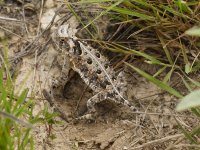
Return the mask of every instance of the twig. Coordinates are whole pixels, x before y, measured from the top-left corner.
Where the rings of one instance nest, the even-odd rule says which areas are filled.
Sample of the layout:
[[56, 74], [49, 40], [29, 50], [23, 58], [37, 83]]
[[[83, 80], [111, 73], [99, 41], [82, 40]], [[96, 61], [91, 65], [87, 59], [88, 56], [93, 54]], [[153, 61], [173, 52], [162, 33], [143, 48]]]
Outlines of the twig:
[[56, 105], [53, 95], [49, 93], [49, 92], [44, 89], [42, 91], [43, 95], [49, 103], [51, 107], [54, 107], [54, 111], [59, 113], [61, 118], [67, 122], [69, 122], [69, 120], [67, 116], [66, 117], [65, 113], [62, 112], [61, 109], [60, 110], [57, 104]]
[[18, 20], [14, 18], [11, 18], [0, 16], [0, 20], [15, 21], [18, 22], [23, 22], [20, 20]]
[[81, 94], [81, 96], [80, 96], [75, 109], [75, 113], [77, 111], [79, 106], [80, 102], [82, 99], [84, 95], [86, 90], [87, 90], [89, 86], [86, 86]]
[[180, 144], [178, 145], [174, 145], [175, 148], [179, 148], [182, 147], [187, 148], [185, 147], [196, 148], [200, 148], [200, 145], [195, 144], [191, 145], [193, 144]]
[[22, 14], [23, 18], [23, 22], [27, 35], [29, 35], [29, 33], [28, 28], [26, 24], [26, 20], [24, 8], [24, 4], [23, 7], [22, 11], [23, 13]]
[[37, 31], [37, 35], [39, 35], [41, 27], [41, 20], [43, 13], [44, 4], [44, 0], [41, 0], [40, 7], [41, 5], [39, 15], [39, 21]]
[[51, 27], [53, 25], [54, 21], [60, 10], [63, 6], [61, 6], [56, 12], [51, 21], [43, 32], [39, 35], [29, 44], [22, 50], [21, 49], [21, 54], [20, 52], [17, 56], [16, 55], [14, 59], [20, 58], [20, 57], [28, 55], [29, 53], [32, 49], [31, 48], [35, 43], [39, 41], [40, 37], [43, 37], [41, 36], [47, 32], [45, 31], [48, 31]]
[[28, 123], [24, 122], [26, 121], [21, 120], [14, 116], [6, 112], [4, 112], [0, 110], [0, 115], [1, 115], [14, 121], [18, 122], [20, 124], [25, 126], [29, 128], [33, 128], [32, 124]]
[[[0, 25], [0, 29], [5, 30], [5, 31], [14, 35], [20, 38], [24, 38], [23, 37], [5, 28], [1, 26]], [[24, 39], [27, 41], [29, 40]]]
[[185, 117], [185, 115], [177, 115], [171, 114], [165, 113], [167, 114], [163, 113], [155, 113], [157, 112], [153, 113], [150, 113], [138, 111], [134, 112], [132, 112], [130, 113], [137, 114], [141, 114], [154, 115], [168, 116], [181, 117]]
[[170, 136], [169, 136], [159, 139], [154, 140], [143, 144], [139, 146], [132, 148], [129, 150], [141, 149], [148, 146], [155, 144], [163, 143], [163, 142], [177, 138], [184, 136], [184, 134], [178, 134]]

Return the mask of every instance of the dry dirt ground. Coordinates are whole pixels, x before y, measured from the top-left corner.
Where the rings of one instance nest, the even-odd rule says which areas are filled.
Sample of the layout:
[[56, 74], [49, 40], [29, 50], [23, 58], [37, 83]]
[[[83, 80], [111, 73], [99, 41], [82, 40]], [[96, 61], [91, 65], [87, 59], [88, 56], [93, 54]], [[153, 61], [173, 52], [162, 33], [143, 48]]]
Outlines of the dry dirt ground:
[[[143, 149], [147, 150], [176, 149], [190, 149], [188, 141], [184, 137], [177, 125], [177, 121], [183, 126], [188, 129], [192, 129], [199, 123], [197, 119], [188, 112], [179, 114], [175, 111], [175, 107], [178, 101], [177, 99], [162, 91], [155, 86], [136, 74], [128, 68], [125, 68], [126, 76], [128, 83], [128, 88], [127, 95], [129, 100], [138, 108], [139, 112], [132, 112], [125, 107], [108, 101], [103, 102], [97, 105], [97, 109], [99, 114], [95, 122], [81, 121], [77, 123], [67, 122], [59, 117], [55, 119], [60, 122], [50, 126], [47, 124], [37, 124], [32, 133], [35, 140], [35, 149], [60, 150], [85, 150], [89, 149], [100, 150], [124, 150]], [[48, 104], [49, 111], [53, 111], [53, 109], [44, 98], [41, 91], [44, 87], [48, 88], [49, 71], [48, 67], [50, 67], [55, 56], [54, 49], [49, 43], [50, 34], [46, 27], [49, 23], [57, 9], [62, 5], [62, 0], [58, 1], [48, 0], [44, 1], [36, 0], [35, 1], [27, 0], [23, 5], [21, 0], [6, 0], [0, 6], [0, 35], [1, 39], [8, 39], [9, 51], [9, 55], [11, 62], [17, 57], [22, 59], [20, 65], [17, 65], [19, 69], [15, 68], [10, 71], [15, 72], [16, 80], [16, 88], [21, 90], [28, 87], [30, 92], [28, 97], [33, 97], [35, 104], [34, 112], [35, 114], [44, 108], [44, 104]], [[86, 104], [87, 99], [94, 94], [90, 91], [76, 72], [66, 84], [65, 88], [56, 98], [57, 105], [67, 117], [82, 115], [87, 111]], [[68, 8], [63, 6], [61, 14], [69, 14]], [[175, 76], [172, 82], [178, 81]], [[154, 69], [149, 66], [146, 67], [150, 70]], [[3, 49], [3, 44], [1, 44], [1, 52]], [[55, 22], [61, 18], [57, 17]], [[47, 32], [42, 34], [42, 30]], [[141, 67], [140, 64], [135, 64]]]

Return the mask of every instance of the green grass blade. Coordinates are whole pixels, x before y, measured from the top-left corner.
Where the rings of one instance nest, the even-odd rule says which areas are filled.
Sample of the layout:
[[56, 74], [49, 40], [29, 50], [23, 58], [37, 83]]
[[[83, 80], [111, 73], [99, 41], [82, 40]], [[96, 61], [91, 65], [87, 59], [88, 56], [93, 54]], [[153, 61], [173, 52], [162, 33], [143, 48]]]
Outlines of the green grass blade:
[[135, 71], [139, 74], [145, 78], [159, 87], [164, 90], [175, 96], [179, 98], [180, 98], [184, 97], [177, 91], [169, 86], [163, 82], [162, 82], [159, 80], [150, 75], [139, 69], [128, 63], [124, 62], [124, 63]]
[[200, 27], [194, 27], [190, 29], [189, 29], [184, 33], [191, 36], [195, 36], [200, 37]]
[[110, 6], [106, 8], [106, 10], [101, 12], [97, 17], [87, 24], [84, 28], [86, 28], [93, 23], [95, 22], [93, 21], [95, 21], [101, 17], [102, 16], [106, 14], [116, 6], [122, 3], [124, 0], [117, 0], [119, 1], [115, 1], [115, 3]]
[[110, 2], [116, 2], [116, 0], [81, 0], [81, 1], [76, 3], [81, 4], [88, 4], [97, 3]]
[[4, 117], [8, 118], [14, 121], [19, 123], [20, 124], [25, 126], [29, 128], [33, 128], [33, 126], [31, 124], [27, 123], [22, 120], [21, 120], [14, 116], [6, 112], [4, 112], [0, 110], [0, 115]]
[[190, 134], [191, 133], [187, 132], [187, 130], [182, 127], [182, 126], [176, 118], [175, 119], [179, 127], [187, 139], [192, 143], [198, 144], [196, 142]]
[[164, 40], [160, 34], [158, 32], [157, 35], [162, 45], [164, 51], [168, 60], [171, 65], [173, 64], [173, 60], [172, 59], [169, 51], [167, 47], [165, 46], [166, 44], [164, 41]]
[[200, 131], [200, 126], [196, 127], [198, 128], [193, 129], [193, 131], [189, 134], [192, 136], [199, 135]]
[[171, 7], [162, 5], [162, 8], [167, 11], [175, 15], [176, 16], [178, 16], [183, 18], [192, 19], [190, 18], [186, 15], [177, 11]]
[[24, 103], [28, 93], [28, 89], [27, 89], [23, 91], [17, 100], [17, 101], [14, 107], [13, 108], [13, 113], [17, 115], [15, 116], [18, 116], [22, 110], [23, 108], [24, 107], [19, 108], [21, 104], [23, 104]]
[[168, 66], [164, 66], [158, 70], [153, 76], [154, 78], [162, 73], [167, 67]]
[[194, 91], [189, 94], [183, 98], [177, 106], [176, 109], [177, 111], [181, 111], [194, 107], [200, 106], [200, 90], [195, 90], [197, 91]]
[[133, 49], [130, 49], [126, 47], [116, 43], [111, 44], [113, 45], [109, 45], [115, 48], [114, 49], [108, 48], [110, 50], [114, 50], [119, 49], [119, 51], [125, 53], [130, 54], [134, 54], [138, 56], [141, 56], [145, 58], [150, 61], [151, 64], [157, 64], [166, 66], [164, 65], [166, 64], [164, 64], [154, 57], [143, 52], [138, 51]]
[[181, 78], [185, 86], [188, 90], [189, 91], [190, 91], [191, 93], [192, 89], [188, 82], [181, 76]]
[[192, 113], [195, 114], [199, 119], [200, 117], [200, 113], [198, 109], [196, 108], [191, 108]]
[[189, 77], [187, 77], [190, 81], [191, 83], [198, 87], [200, 87], [200, 83], [197, 81], [196, 81]]
[[[65, 3], [66, 5], [72, 13], [81, 24], [84, 28], [85, 26], [85, 24], [83, 23], [81, 19], [74, 10], [71, 6], [67, 0], [65, 0]], [[89, 31], [91, 30], [89, 30], [86, 28], [85, 27], [86, 30], [91, 36], [92, 37], [94, 38], [93, 34]]]
[[137, 17], [143, 20], [145, 20], [154, 21], [155, 19], [155, 17], [149, 16], [145, 14], [140, 13], [135, 11], [123, 8], [118, 7], [114, 7], [110, 10], [117, 12], [121, 14], [123, 14], [131, 16]]
[[171, 69], [164, 78], [163, 81], [166, 85], [169, 80], [170, 82], [170, 79], [174, 70], [174, 68], [171, 68]]

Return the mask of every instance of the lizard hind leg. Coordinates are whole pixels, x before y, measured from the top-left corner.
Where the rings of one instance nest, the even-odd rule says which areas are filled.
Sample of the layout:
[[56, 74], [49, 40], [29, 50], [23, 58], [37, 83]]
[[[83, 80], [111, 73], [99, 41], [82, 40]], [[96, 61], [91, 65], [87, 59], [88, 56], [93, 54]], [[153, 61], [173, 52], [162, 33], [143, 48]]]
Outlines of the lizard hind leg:
[[126, 106], [130, 108], [130, 110], [135, 111], [137, 111], [137, 109], [127, 100], [123, 98], [116, 93], [112, 91], [102, 91], [104, 92], [100, 92], [95, 95], [88, 100], [87, 103], [88, 113], [84, 115], [74, 119], [77, 120], [95, 120], [96, 116], [97, 116], [97, 112], [95, 108], [95, 106], [96, 104], [101, 102], [105, 100], [111, 100], [115, 102], [116, 103]]
[[95, 106], [96, 104], [101, 102], [105, 100], [107, 100], [107, 92], [105, 91], [101, 91], [103, 92], [100, 92], [95, 95], [89, 99], [88, 98], [87, 105], [88, 110], [87, 114], [84, 115], [77, 118], [74, 119], [76, 120], [95, 120], [96, 116], [97, 116], [97, 112], [95, 108]]

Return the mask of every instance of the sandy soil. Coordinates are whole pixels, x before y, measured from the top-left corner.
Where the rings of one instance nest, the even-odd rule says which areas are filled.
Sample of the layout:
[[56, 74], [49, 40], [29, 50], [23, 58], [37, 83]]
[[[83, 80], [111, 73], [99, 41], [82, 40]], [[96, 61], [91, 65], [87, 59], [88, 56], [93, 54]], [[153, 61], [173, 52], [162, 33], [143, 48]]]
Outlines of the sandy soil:
[[[194, 128], [199, 122], [189, 112], [178, 114], [175, 111], [175, 107], [178, 101], [176, 98], [162, 91], [155, 86], [136, 74], [131, 69], [127, 68], [125, 70], [128, 83], [128, 89], [127, 93], [128, 99], [138, 108], [139, 112], [132, 112], [125, 107], [109, 101], [102, 102], [96, 106], [99, 114], [97, 118], [94, 122], [85, 121], [81, 121], [77, 123], [67, 122], [59, 117], [55, 119], [60, 122], [52, 125], [44, 124], [37, 124], [32, 133], [35, 140], [35, 149], [60, 150], [85, 150], [89, 149], [100, 150], [130, 150], [143, 149], [147, 150], [178, 149], [190, 149], [185, 146], [188, 142], [184, 137], [177, 125], [177, 121], [183, 126], [189, 129]], [[21, 2], [10, 0], [1, 5], [0, 16], [5, 18], [0, 20], [0, 36], [9, 39], [9, 54], [11, 59], [15, 55], [23, 57], [21, 65], [19, 68], [15, 68], [17, 71], [16, 87], [19, 89], [29, 88], [29, 96], [34, 97], [35, 106], [34, 113], [36, 114], [47, 104], [51, 112], [54, 110], [44, 98], [41, 92], [43, 88], [49, 88], [51, 85], [49, 70], [53, 63], [54, 58], [56, 55], [55, 49], [48, 43], [48, 37], [37, 35], [38, 31], [38, 25], [45, 29], [49, 19], [50, 21], [56, 9], [59, 8], [62, 2], [58, 1], [47, 0], [43, 8], [39, 7], [36, 1], [29, 3], [25, 1], [25, 11], [23, 14]], [[78, 74], [75, 73], [66, 84], [65, 89], [60, 91], [60, 94], [55, 98], [57, 105], [67, 117], [78, 116], [83, 114], [87, 111], [86, 104], [87, 99], [93, 95], [92, 90], [87, 87]], [[53, 66], [54, 74], [58, 73], [59, 68]], [[29, 53], [25, 56], [23, 56], [23, 49]], [[70, 12], [64, 7], [63, 12]], [[146, 64], [138, 64], [137, 62], [138, 67]], [[151, 69], [152, 66], [147, 66], [150, 71]], [[175, 76], [172, 82], [177, 80]], [[70, 70], [69, 64], [66, 69]], [[27, 47], [31, 42], [32, 46]], [[15, 18], [15, 22], [10, 18]], [[60, 16], [54, 20], [60, 19]], [[17, 21], [16, 20], [26, 20], [24, 21]], [[34, 39], [37, 42], [33, 43]]]

